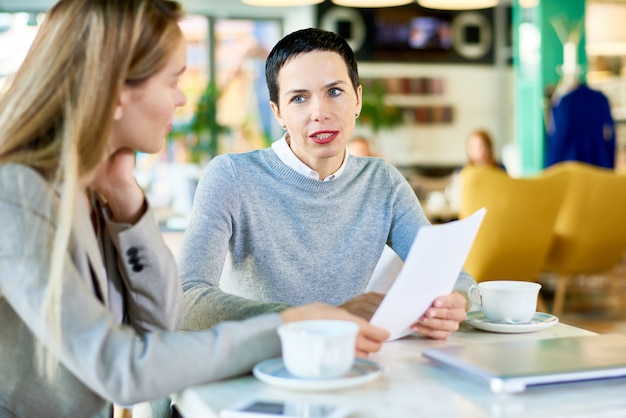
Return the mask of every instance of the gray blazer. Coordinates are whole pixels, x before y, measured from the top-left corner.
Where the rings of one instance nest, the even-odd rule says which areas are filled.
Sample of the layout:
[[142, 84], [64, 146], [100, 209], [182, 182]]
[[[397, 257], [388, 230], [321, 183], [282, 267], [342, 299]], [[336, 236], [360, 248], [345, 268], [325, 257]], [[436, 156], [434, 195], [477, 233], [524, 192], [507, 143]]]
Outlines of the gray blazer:
[[[177, 328], [182, 313], [182, 291], [174, 259], [162, 239], [158, 226], [149, 211], [135, 225], [117, 224], [109, 219], [104, 205], [92, 198], [97, 215], [95, 232], [82, 199], [78, 203], [65, 264], [61, 295], [61, 338], [57, 338], [42, 319], [42, 308], [48, 281], [49, 264], [45, 258], [53, 236], [56, 218], [50, 214], [57, 209], [58, 197], [48, 183], [32, 169], [16, 164], [0, 164], [0, 417], [73, 417], [110, 416], [111, 402], [127, 405], [163, 397], [185, 387], [248, 372], [255, 363], [279, 354], [279, 343], [275, 329], [281, 322], [279, 314], [271, 314], [238, 323], [224, 323], [210, 330], [195, 332], [171, 332]], [[44, 378], [36, 366], [35, 350], [40, 343], [59, 357], [59, 369], [52, 379]]]

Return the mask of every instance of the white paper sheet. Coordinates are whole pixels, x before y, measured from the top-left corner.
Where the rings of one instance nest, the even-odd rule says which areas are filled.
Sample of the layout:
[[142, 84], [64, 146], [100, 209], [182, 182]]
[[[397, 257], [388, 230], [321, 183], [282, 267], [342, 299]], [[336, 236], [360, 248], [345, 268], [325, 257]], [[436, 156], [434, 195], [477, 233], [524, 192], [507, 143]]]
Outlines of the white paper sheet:
[[403, 261], [391, 247], [385, 245], [384, 249], [365, 290], [367, 292], [387, 293], [401, 270], [403, 265]]
[[401, 338], [411, 333], [410, 326], [418, 320], [430, 306], [435, 298], [451, 293], [486, 212], [484, 207], [465, 219], [441, 224], [422, 227], [417, 235], [401, 270], [383, 301], [374, 314], [370, 322], [375, 325], [387, 329], [391, 334], [389, 340]]

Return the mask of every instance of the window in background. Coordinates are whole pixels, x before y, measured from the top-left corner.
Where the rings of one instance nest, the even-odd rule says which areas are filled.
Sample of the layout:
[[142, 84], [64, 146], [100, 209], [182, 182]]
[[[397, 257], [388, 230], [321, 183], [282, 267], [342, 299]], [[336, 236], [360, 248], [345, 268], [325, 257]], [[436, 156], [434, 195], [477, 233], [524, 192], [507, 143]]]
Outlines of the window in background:
[[181, 230], [186, 227], [191, 210], [195, 188], [203, 166], [216, 154], [243, 152], [266, 147], [283, 133], [271, 113], [264, 72], [265, 60], [272, 46], [280, 39], [282, 28], [279, 20], [218, 19], [202, 16], [190, 16], [180, 23], [188, 45], [187, 70], [179, 83], [187, 98], [187, 104], [177, 110], [174, 123], [174, 131], [167, 142], [164, 151], [157, 155], [138, 154], [137, 171], [138, 180], [146, 192], [160, 224], [166, 229]]
[[266, 59], [272, 47], [281, 38], [282, 28], [279, 20], [216, 19], [214, 24], [215, 54], [215, 68], [216, 82], [219, 93], [217, 119], [219, 124], [228, 128], [228, 134], [220, 137], [217, 153], [237, 153], [266, 147], [282, 133], [272, 114], [269, 104], [269, 94], [266, 87], [264, 67]]
[[180, 123], [186, 123], [190, 121], [196, 109], [197, 104], [209, 80], [210, 73], [209, 68], [210, 59], [209, 54], [209, 23], [207, 18], [203, 16], [189, 16], [180, 23], [187, 43], [187, 68], [184, 75], [180, 81], [181, 88], [187, 97], [187, 104], [177, 110], [176, 117], [176, 121]]

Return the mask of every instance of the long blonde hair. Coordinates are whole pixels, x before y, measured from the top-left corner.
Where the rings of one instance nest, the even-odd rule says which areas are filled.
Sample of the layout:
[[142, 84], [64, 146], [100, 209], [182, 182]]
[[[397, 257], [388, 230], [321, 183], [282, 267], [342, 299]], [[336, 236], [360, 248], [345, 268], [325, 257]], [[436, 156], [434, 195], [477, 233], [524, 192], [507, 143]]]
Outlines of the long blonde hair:
[[[51, 215], [57, 219], [57, 227], [48, 253], [50, 269], [48, 290], [41, 318], [61, 340], [60, 311], [60, 291], [64, 273], [64, 261], [69, 241], [79, 179], [96, 170], [103, 161], [121, 89], [124, 85], [135, 86], [141, 84], [165, 66], [166, 62], [183, 38], [178, 23], [184, 14], [179, 3], [166, 0], [60, 0], [48, 13], [23, 63], [6, 90], [0, 97], [0, 164], [15, 163], [32, 167], [51, 183], [52, 188], [61, 190], [59, 205]], [[56, 361], [46, 361], [46, 371], [48, 375], [56, 369]]]

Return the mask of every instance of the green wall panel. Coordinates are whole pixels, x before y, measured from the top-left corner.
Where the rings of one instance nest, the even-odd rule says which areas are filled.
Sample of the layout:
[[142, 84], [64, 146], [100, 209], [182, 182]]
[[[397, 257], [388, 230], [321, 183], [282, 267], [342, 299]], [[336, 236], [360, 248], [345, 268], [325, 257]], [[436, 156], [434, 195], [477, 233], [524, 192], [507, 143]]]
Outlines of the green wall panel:
[[[521, 7], [519, 0], [514, 0], [513, 9], [513, 57], [515, 72], [515, 138], [520, 157], [522, 175], [534, 175], [544, 168], [545, 120], [549, 102], [546, 91], [555, 87], [561, 77], [560, 68], [563, 63], [563, 45], [555, 28], [555, 23], [567, 32], [579, 25], [584, 29], [585, 0], [540, 0], [536, 6], [531, 8]], [[587, 64], [584, 33], [581, 32], [577, 55], [583, 79], [586, 72]]]

